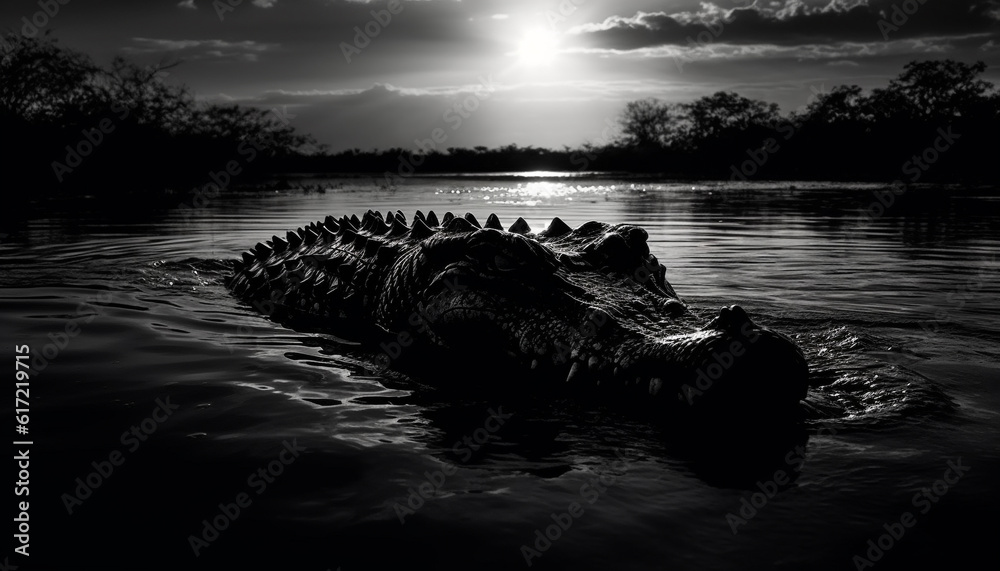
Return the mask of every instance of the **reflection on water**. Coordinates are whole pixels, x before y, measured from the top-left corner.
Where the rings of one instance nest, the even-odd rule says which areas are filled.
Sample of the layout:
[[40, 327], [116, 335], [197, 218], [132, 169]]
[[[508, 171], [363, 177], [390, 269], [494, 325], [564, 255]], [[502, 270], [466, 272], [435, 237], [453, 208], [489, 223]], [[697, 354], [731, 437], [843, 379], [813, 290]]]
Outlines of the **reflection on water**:
[[[984, 548], [973, 516], [996, 511], [998, 379], [998, 199], [986, 189], [912, 189], [876, 219], [858, 219], [873, 201], [874, 185], [680, 183], [499, 175], [486, 177], [413, 178], [390, 193], [366, 179], [304, 179], [327, 192], [293, 193], [258, 192], [214, 200], [190, 213], [173, 208], [124, 216], [101, 202], [40, 206], [10, 227], [0, 247], [0, 306], [16, 343], [55, 347], [32, 385], [39, 418], [32, 432], [48, 459], [37, 488], [45, 533], [66, 542], [66, 553], [101, 555], [109, 567], [155, 551], [163, 568], [221, 565], [224, 561], [311, 560], [310, 568], [368, 568], [380, 563], [430, 562], [444, 568], [518, 568], [525, 563], [518, 549], [582, 495], [579, 489], [625, 457], [625, 468], [537, 563], [566, 568], [729, 568], [750, 560], [791, 568], [846, 568], [882, 526], [908, 507], [913, 490], [941, 476], [947, 458], [964, 456], [975, 469], [878, 566], [950, 561], [944, 542], [971, 554]], [[508, 225], [521, 216], [538, 232], [556, 215], [573, 227], [591, 219], [641, 225], [677, 292], [698, 311], [739, 303], [759, 322], [791, 335], [808, 355], [814, 386], [808, 398], [815, 419], [777, 434], [707, 435], [699, 429], [640, 419], [609, 404], [550, 393], [494, 396], [445, 390], [432, 381], [379, 373], [348, 341], [284, 329], [236, 302], [220, 284], [231, 259], [258, 241], [333, 214], [361, 214], [368, 209], [473, 213], [482, 221], [493, 211]], [[182, 407], [77, 514], [69, 517], [59, 498], [95, 461], [120, 445], [117, 437], [166, 394]], [[244, 487], [248, 475], [274, 458], [287, 438], [309, 449], [196, 561], [185, 539]], [[725, 516], [780, 469], [790, 482], [734, 536]], [[443, 467], [447, 477], [401, 526], [396, 507]], [[513, 416], [474, 449], [468, 442], [499, 406]], [[472, 384], [504, 384], [486, 365], [462, 372]], [[109, 526], [120, 530], [123, 548], [112, 555], [101, 549]], [[69, 322], [80, 327], [62, 348], [57, 341]], [[147, 522], [121, 531], [120, 522]]]

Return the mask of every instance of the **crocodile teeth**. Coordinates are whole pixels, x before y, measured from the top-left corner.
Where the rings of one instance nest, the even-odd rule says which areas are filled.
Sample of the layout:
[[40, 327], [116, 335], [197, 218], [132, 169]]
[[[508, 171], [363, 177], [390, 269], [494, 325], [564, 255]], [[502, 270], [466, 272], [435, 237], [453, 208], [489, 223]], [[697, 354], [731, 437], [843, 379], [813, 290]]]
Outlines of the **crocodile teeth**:
[[658, 394], [664, 384], [662, 379], [658, 378], [651, 378], [649, 386], [649, 394], [654, 396]]
[[567, 376], [566, 381], [567, 383], [571, 383], [575, 381], [580, 377], [583, 367], [579, 361], [575, 361], [572, 365]]

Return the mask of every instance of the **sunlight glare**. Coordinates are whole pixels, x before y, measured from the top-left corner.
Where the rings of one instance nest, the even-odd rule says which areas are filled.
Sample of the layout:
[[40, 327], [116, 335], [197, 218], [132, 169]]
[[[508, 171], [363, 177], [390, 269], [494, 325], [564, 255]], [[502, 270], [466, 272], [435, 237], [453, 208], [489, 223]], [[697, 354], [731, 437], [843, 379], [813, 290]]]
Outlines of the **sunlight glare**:
[[559, 53], [559, 36], [555, 31], [539, 28], [528, 29], [523, 33], [518, 43], [518, 47], [514, 54], [523, 64], [534, 66], [551, 64]]

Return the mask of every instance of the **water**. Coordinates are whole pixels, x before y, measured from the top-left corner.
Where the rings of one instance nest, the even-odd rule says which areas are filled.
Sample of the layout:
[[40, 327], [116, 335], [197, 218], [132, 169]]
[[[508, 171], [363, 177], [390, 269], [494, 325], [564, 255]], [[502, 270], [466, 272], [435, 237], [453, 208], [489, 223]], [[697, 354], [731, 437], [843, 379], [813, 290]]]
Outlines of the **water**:
[[[852, 569], [889, 528], [904, 535], [880, 538], [886, 553], [871, 551], [879, 570], [992, 558], [998, 508], [998, 349], [1000, 200], [992, 190], [918, 189], [900, 197], [886, 213], [858, 228], [857, 209], [872, 204], [874, 186], [681, 184], [623, 180], [453, 177], [414, 179], [392, 192], [365, 179], [311, 180], [327, 192], [253, 192], [211, 201], [188, 216], [174, 208], [141, 215], [142, 207], [87, 201], [29, 207], [0, 245], [4, 346], [13, 360], [15, 345], [30, 344], [35, 359], [30, 394], [30, 560], [14, 553], [10, 561], [26, 568], [213, 568], [233, 566], [348, 570], [419, 564], [441, 568], [523, 569], [529, 554], [532, 568], [699, 569], [753, 568]], [[344, 340], [284, 329], [236, 301], [221, 284], [230, 260], [258, 241], [331, 214], [362, 213], [367, 209], [497, 214], [506, 225], [522, 215], [537, 232], [556, 214], [572, 226], [593, 219], [642, 225], [675, 290], [692, 306], [709, 310], [738, 302], [759, 322], [793, 336], [809, 356], [815, 386], [808, 397], [818, 419], [749, 450], [675, 434], [613, 406], [543, 394], [505, 401], [434, 388], [433, 380], [379, 374]], [[486, 365], [467, 373], [473, 383], [501, 383]], [[423, 485], [433, 498], [408, 497]], [[206, 530], [204, 520], [214, 520], [223, 531]], [[929, 487], [932, 498], [914, 496]]]

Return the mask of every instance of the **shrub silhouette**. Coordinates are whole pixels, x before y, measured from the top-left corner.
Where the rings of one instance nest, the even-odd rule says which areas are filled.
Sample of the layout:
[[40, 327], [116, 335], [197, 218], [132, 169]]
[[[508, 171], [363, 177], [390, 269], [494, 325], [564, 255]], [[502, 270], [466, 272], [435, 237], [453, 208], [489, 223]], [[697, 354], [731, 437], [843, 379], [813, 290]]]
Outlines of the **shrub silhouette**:
[[618, 119], [618, 133], [612, 139], [559, 150], [517, 146], [458, 148], [421, 153], [413, 149], [351, 150], [330, 154], [310, 136], [297, 133], [277, 112], [249, 106], [199, 104], [188, 89], [164, 81], [172, 65], [141, 67], [118, 57], [106, 69], [96, 65], [85, 55], [62, 47], [47, 35], [31, 39], [12, 33], [0, 50], [0, 126], [5, 134], [0, 151], [29, 187], [15, 190], [24, 193], [48, 187], [91, 193], [172, 188], [207, 184], [209, 171], [218, 172], [236, 160], [244, 182], [276, 172], [326, 172], [377, 173], [374, 179], [382, 187], [395, 189], [402, 178], [429, 173], [487, 173], [534, 170], [634, 172], [681, 178], [731, 178], [734, 168], [767, 148], [775, 149], [752, 175], [758, 179], [891, 180], [902, 178], [905, 164], [922, 154], [942, 132], [955, 134], [957, 143], [920, 174], [923, 179], [981, 182], [1000, 180], [992, 165], [1000, 123], [1000, 96], [993, 85], [981, 78], [987, 65], [946, 60], [911, 62], [886, 86], [867, 93], [857, 85], [840, 86], [816, 95], [806, 107], [783, 116], [776, 105], [723, 90], [687, 103], [668, 103], [652, 98], [629, 102]]
[[265, 172], [281, 159], [318, 147], [310, 136], [300, 135], [275, 112], [246, 106], [199, 104], [187, 88], [164, 82], [171, 65], [141, 67], [117, 57], [107, 69], [96, 65], [87, 56], [60, 46], [48, 35], [32, 38], [11, 34], [0, 52], [0, 122], [5, 134], [2, 151], [6, 160], [17, 165], [23, 179], [36, 187], [52, 186], [69, 189], [85, 189], [92, 193], [166, 187], [207, 182], [209, 170], [223, 170], [228, 162], [236, 159], [247, 171]]

